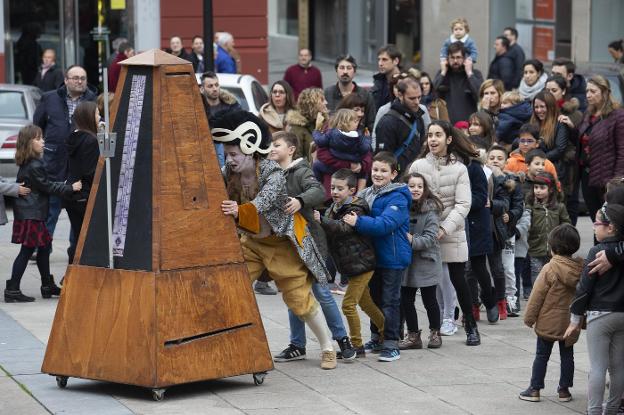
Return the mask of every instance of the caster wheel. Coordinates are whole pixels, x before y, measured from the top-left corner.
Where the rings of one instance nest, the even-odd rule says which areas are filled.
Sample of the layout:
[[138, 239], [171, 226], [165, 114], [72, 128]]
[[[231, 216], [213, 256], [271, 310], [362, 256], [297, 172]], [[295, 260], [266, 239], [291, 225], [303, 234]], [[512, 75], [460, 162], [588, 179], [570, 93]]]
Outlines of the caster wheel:
[[58, 387], [64, 389], [62, 388], [66, 388], [68, 380], [68, 377], [66, 376], [56, 376], [56, 382]]
[[152, 389], [152, 397], [154, 401], [162, 401], [164, 398], [165, 393], [165, 389]]
[[253, 376], [254, 382], [256, 386], [262, 385], [264, 381], [264, 379], [267, 374], [266, 372], [261, 372], [257, 373], [254, 373]]

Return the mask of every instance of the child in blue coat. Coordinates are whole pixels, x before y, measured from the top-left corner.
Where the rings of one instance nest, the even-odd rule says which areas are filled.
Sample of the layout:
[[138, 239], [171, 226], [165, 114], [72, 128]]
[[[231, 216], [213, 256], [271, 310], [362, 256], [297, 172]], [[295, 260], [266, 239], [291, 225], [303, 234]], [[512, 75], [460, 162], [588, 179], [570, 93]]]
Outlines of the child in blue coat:
[[361, 216], [351, 213], [344, 216], [343, 221], [355, 228], [357, 232], [372, 237], [377, 262], [374, 276], [369, 285], [372, 298], [384, 314], [385, 323], [382, 342], [381, 335], [375, 326], [371, 323], [371, 340], [365, 346], [365, 351], [380, 352], [379, 361], [388, 362], [400, 359], [399, 347], [400, 315], [400, 293], [402, 277], [410, 263], [412, 255], [411, 246], [407, 238], [409, 231], [409, 211], [411, 203], [411, 195], [405, 183], [392, 183], [398, 174], [398, 162], [390, 152], [380, 152], [373, 159], [371, 177], [373, 185], [363, 190], [358, 196], [364, 198], [371, 207], [370, 216]]

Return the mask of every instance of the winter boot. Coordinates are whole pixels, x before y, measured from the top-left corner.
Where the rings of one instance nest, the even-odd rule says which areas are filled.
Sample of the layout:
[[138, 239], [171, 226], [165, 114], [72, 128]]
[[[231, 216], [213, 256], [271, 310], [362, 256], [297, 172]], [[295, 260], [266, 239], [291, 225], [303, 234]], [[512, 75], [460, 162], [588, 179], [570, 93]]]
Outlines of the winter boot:
[[10, 280], [6, 280], [6, 288], [4, 292], [4, 298], [6, 303], [23, 302], [34, 302], [36, 298], [27, 296], [22, 293], [19, 288], [19, 284], [15, 283]]
[[432, 349], [436, 348], [440, 348], [442, 344], [442, 339], [439, 330], [431, 330], [427, 347]]
[[508, 315], [507, 314], [507, 301], [504, 299], [497, 301], [499, 316], [500, 320], [506, 320]]
[[476, 322], [472, 316], [467, 316], [466, 321], [465, 331], [467, 336], [466, 345], [471, 346], [475, 346], [480, 345], [480, 334], [479, 334]]
[[54, 283], [53, 275], [49, 275], [49, 277], [42, 277], [41, 280], [42, 280], [41, 291], [42, 298], [47, 299], [51, 298], [51, 296], [60, 296], [62, 290]]
[[407, 337], [399, 342], [399, 350], [416, 349], [422, 349], [423, 345], [421, 338], [421, 334], [422, 330], [417, 331], [419, 332], [408, 332]]
[[472, 314], [475, 320], [476, 321], [480, 321], [480, 306], [477, 304], [473, 304], [472, 309]]

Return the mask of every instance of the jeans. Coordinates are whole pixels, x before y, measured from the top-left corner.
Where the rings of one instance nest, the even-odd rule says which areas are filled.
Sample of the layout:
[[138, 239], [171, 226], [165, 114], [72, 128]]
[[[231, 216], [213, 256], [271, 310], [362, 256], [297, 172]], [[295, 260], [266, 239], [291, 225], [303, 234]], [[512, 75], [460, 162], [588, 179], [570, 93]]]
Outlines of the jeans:
[[544, 265], [549, 262], [549, 258], [547, 257], [530, 257], [530, 262], [531, 282], [532, 286], [539, 275], [539, 274]]
[[515, 236], [513, 236], [505, 241], [505, 246], [502, 251], [501, 258], [503, 266], [505, 277], [505, 297], [514, 297], [517, 291], [516, 286], [515, 257]]
[[620, 403], [620, 399], [624, 390], [624, 333], [624, 312], [613, 312], [588, 321], [587, 327], [587, 344], [590, 366], [588, 384], [588, 415], [602, 414], [602, 406], [604, 394], [606, 372], [609, 371], [610, 379], [609, 395], [607, 399], [605, 415], [616, 415]]
[[[532, 389], [539, 390], [544, 388], [544, 380], [547, 369], [547, 364], [549, 359], [555, 342], [547, 340], [538, 336], [537, 339], [536, 354], [532, 369], [532, 375], [530, 385]], [[560, 361], [561, 366], [560, 373], [559, 387], [564, 388], [573, 387], [574, 363], [573, 346], [566, 347], [564, 341], [559, 341]]]
[[218, 143], [213, 141], [214, 146], [218, 161], [220, 167], [223, 168], [225, 164], [225, 160], [224, 147], [222, 143]]
[[[400, 297], [402, 277], [406, 269], [397, 269], [377, 268], [369, 284], [370, 292], [374, 302], [381, 309], [384, 316], [383, 345], [383, 349], [398, 349], [398, 344], [400, 336]], [[371, 337], [374, 341], [379, 339], [379, 329], [371, 322]]]
[[369, 282], [373, 274], [373, 270], [359, 275], [349, 277], [349, 281], [342, 304], [342, 311], [348, 323], [351, 341], [353, 346], [358, 348], [363, 346], [361, 331], [361, 324], [359, 315], [357, 311], [357, 304], [362, 310], [381, 331], [383, 331], [384, 323], [384, 318], [382, 312], [373, 301], [369, 289]]
[[49, 203], [48, 214], [46, 220], [46, 227], [50, 235], [53, 236], [58, 220], [60, 213], [62, 209], [62, 200], [59, 196], [49, 195]]
[[[332, 334], [333, 339], [337, 341], [347, 336], [347, 333], [338, 307], [328, 287], [322, 285], [315, 281], [312, 285], [312, 291], [316, 299], [319, 303], [328, 325]], [[290, 337], [290, 343], [303, 349], [306, 345], [306, 334], [304, 322], [299, 318], [289, 309]]]

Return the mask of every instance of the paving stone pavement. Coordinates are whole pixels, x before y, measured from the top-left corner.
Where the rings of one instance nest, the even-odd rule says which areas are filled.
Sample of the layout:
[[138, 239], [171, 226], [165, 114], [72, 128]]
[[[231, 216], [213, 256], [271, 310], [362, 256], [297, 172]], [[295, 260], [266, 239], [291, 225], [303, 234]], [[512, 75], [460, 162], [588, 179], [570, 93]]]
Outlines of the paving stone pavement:
[[[471, 414], [565, 414], [584, 413], [588, 360], [584, 334], [575, 349], [575, 385], [572, 391], [574, 401], [559, 404], [556, 397], [559, 358], [555, 349], [549, 365], [542, 403], [530, 403], [518, 400], [517, 394], [528, 385], [535, 348], [535, 336], [532, 330], [523, 326], [521, 318], [509, 319], [496, 325], [481, 324], [482, 346], [466, 348], [461, 330], [453, 337], [444, 337], [441, 349], [404, 351], [399, 362], [383, 363], [370, 356], [350, 364], [339, 362], [337, 370], [323, 371], [319, 368], [320, 350], [315, 340], [308, 338], [308, 360], [277, 364], [262, 386], [255, 386], [250, 375], [170, 387], [163, 402], [152, 402], [149, 390], [131, 386], [71, 378], [66, 389], [58, 389], [54, 378], [39, 372], [57, 301], [40, 299], [37, 267], [31, 262], [24, 277], [22, 290], [37, 297], [37, 302], [28, 304], [0, 304], [0, 414], [130, 414], [275, 414]], [[258, 296], [258, 301], [272, 354], [281, 351], [288, 343], [288, 322], [286, 309], [279, 296]], [[64, 273], [69, 222], [63, 212], [55, 237], [51, 268], [58, 281]], [[11, 224], [0, 227], [0, 273], [7, 278], [19, 247], [10, 243]], [[579, 226], [583, 239], [580, 254], [584, 255], [591, 244], [591, 225], [588, 218], [582, 217]], [[416, 300], [422, 323], [427, 321], [420, 299]]]

